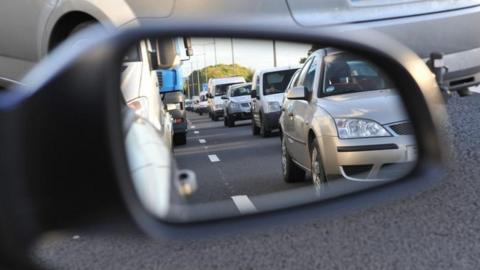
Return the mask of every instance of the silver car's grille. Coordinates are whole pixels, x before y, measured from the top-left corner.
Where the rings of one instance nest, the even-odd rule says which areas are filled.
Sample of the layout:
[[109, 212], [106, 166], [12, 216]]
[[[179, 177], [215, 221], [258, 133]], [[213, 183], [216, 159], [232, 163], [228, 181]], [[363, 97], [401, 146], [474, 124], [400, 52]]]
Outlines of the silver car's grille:
[[390, 127], [396, 134], [401, 135], [412, 135], [414, 134], [414, 130], [412, 124], [408, 122], [406, 123], [402, 123], [398, 124], [390, 125]]
[[241, 103], [241, 106], [246, 108], [250, 107], [250, 104], [248, 103]]

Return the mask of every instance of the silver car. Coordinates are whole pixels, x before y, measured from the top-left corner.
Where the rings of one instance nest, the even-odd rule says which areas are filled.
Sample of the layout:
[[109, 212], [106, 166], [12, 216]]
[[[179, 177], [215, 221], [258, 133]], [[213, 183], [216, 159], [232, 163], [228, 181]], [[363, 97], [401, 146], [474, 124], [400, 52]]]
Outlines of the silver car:
[[224, 101], [224, 125], [228, 127], [234, 127], [237, 120], [246, 120], [252, 118], [251, 101], [251, 96], [250, 96], [252, 85], [251, 83], [246, 83], [242, 84], [236, 84], [229, 87], [225, 96], [221, 96]]
[[311, 172], [314, 184], [320, 185], [328, 180], [339, 178], [357, 181], [374, 181], [392, 179], [398, 173], [404, 173], [407, 166], [411, 166], [416, 159], [416, 145], [411, 124], [402, 104], [401, 99], [388, 78], [380, 69], [367, 61], [354, 55], [331, 49], [320, 49], [311, 54], [300, 71], [294, 75], [287, 90], [280, 122], [282, 134], [282, 164], [284, 180], [288, 182], [301, 181], [305, 179], [305, 172]]

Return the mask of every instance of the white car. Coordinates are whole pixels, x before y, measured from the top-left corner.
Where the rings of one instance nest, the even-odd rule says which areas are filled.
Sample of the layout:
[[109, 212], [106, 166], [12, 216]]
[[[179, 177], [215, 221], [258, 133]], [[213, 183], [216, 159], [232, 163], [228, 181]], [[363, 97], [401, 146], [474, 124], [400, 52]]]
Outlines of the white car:
[[295, 67], [281, 67], [261, 69], [256, 71], [253, 77], [252, 94], [252, 132], [254, 136], [260, 134], [264, 137], [269, 136], [271, 131], [279, 128], [278, 122], [281, 112], [281, 105], [283, 101], [285, 91], [294, 73], [298, 70], [299, 66]]
[[107, 28], [123, 27], [128, 24], [135, 25], [138, 18], [145, 17], [153, 17], [160, 18], [169, 16], [174, 6], [174, 0], [151, 1], [105, 0], [5, 0], [0, 2], [0, 85], [5, 87], [12, 83], [19, 83], [24, 75], [42, 58], [71, 35], [88, 26], [99, 22]]

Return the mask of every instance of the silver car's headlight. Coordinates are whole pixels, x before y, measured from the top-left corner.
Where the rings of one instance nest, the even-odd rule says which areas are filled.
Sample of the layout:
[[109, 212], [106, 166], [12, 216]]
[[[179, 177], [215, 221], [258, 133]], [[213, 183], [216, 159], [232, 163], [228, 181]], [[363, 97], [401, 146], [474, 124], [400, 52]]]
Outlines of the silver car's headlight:
[[268, 102], [267, 111], [270, 112], [276, 112], [281, 110], [281, 106], [279, 102], [273, 101], [275, 102]]
[[223, 104], [216, 104], [215, 107], [215, 109], [220, 110], [218, 109], [223, 109]]
[[364, 119], [341, 118], [337, 118], [335, 121], [338, 133], [339, 138], [344, 139], [357, 138], [380, 137], [387, 137], [392, 136], [388, 131], [375, 121]]
[[229, 104], [230, 108], [235, 109], [239, 109], [240, 107], [240, 105], [238, 103], [232, 102]]

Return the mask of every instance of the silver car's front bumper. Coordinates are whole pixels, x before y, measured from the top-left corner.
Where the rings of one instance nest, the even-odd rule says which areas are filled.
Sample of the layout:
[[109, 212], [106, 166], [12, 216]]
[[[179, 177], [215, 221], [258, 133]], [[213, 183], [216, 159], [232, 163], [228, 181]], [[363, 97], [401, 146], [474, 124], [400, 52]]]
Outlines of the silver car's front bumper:
[[402, 136], [386, 137], [362, 139], [340, 139], [337, 137], [323, 137], [323, 160], [326, 174], [331, 178], [340, 177], [350, 180], [357, 181], [370, 181], [391, 180], [403, 176], [411, 170], [417, 159], [417, 149], [414, 136]]

